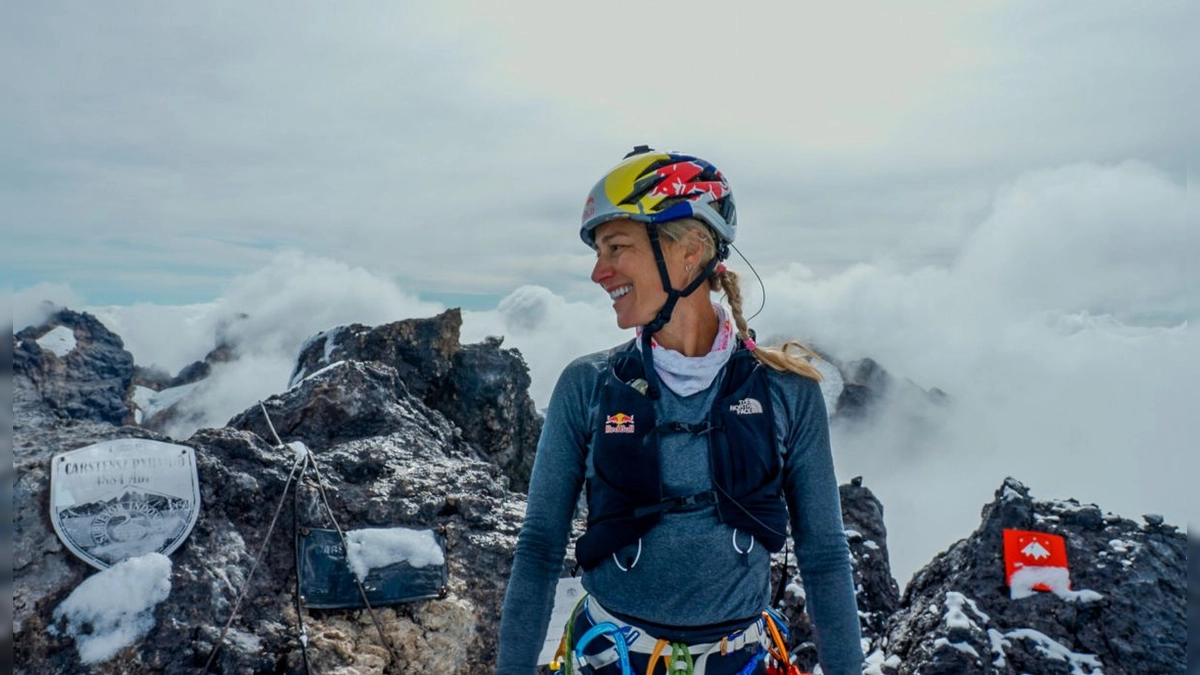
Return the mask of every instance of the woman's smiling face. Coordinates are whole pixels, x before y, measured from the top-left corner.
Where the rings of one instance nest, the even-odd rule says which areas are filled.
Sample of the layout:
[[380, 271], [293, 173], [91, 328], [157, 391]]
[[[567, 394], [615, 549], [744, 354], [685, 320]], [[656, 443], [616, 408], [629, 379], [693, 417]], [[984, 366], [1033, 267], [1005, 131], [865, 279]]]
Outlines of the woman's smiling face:
[[[623, 329], [645, 325], [651, 322], [666, 302], [668, 297], [659, 274], [645, 224], [627, 219], [608, 221], [596, 228], [594, 235], [597, 257], [591, 276], [592, 281], [600, 285], [612, 300], [618, 326]], [[673, 285], [684, 276], [683, 248], [663, 237], [660, 242]]]

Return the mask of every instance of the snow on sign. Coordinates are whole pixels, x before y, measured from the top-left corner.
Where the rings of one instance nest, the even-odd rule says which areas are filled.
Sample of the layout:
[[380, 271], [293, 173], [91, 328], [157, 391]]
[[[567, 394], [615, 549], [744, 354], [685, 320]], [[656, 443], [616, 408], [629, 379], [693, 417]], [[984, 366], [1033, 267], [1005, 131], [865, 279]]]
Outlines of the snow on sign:
[[55, 455], [52, 461], [50, 489], [50, 519], [59, 538], [73, 553], [96, 568], [103, 570], [123, 560], [150, 553], [168, 555], [179, 547], [191, 531], [199, 515], [200, 496], [194, 451], [190, 447], [143, 439], [117, 439], [103, 442]]
[[1048, 591], [1069, 589], [1069, 577], [1066, 547], [1063, 537], [1057, 535], [1032, 531], [1005, 529], [1003, 534], [1007, 584], [1013, 591], [1013, 598], [1018, 597], [1017, 587], [1028, 585], [1031, 590]]

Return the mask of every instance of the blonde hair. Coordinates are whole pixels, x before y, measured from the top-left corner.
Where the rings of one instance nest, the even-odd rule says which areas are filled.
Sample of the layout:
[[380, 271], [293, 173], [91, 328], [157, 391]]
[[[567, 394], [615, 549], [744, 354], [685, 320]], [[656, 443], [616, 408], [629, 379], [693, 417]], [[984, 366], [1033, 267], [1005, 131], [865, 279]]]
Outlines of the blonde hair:
[[[751, 352], [758, 361], [778, 371], [789, 371], [819, 382], [824, 378], [809, 359], [821, 359], [817, 354], [797, 341], [788, 341], [778, 347], [767, 347], [757, 346]], [[737, 330], [737, 336], [740, 341], [753, 340], [742, 309], [742, 296], [738, 274], [727, 268], [709, 277], [709, 290], [722, 292], [729, 305]], [[689, 236], [696, 236], [704, 248], [701, 264], [706, 265], [716, 254], [715, 238], [710, 228], [700, 221], [690, 218], [684, 218], [659, 225], [659, 234], [677, 244], [681, 244]]]

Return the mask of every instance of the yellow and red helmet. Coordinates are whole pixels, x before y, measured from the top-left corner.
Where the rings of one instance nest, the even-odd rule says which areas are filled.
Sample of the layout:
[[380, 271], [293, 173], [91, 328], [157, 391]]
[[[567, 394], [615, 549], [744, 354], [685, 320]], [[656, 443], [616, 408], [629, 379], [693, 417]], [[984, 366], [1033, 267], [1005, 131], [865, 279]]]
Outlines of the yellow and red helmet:
[[583, 212], [580, 236], [587, 245], [594, 246], [594, 230], [607, 221], [624, 218], [647, 223], [660, 223], [691, 217], [706, 223], [724, 244], [733, 243], [736, 231], [736, 209], [730, 186], [720, 171], [707, 161], [690, 155], [652, 150], [647, 146], [638, 146], [599, 181], [589, 194]]

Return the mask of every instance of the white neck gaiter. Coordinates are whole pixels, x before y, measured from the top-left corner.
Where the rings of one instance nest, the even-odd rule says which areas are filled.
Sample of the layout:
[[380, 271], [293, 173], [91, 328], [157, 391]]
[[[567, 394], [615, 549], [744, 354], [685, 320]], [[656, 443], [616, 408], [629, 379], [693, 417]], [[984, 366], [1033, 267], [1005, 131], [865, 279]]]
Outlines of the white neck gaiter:
[[[651, 337], [654, 368], [662, 383], [681, 396], [690, 396], [709, 387], [731, 356], [735, 347], [733, 323], [725, 306], [714, 302], [713, 306], [718, 315], [718, 331], [710, 351], [703, 356], [689, 357], [677, 351], [663, 347]], [[640, 350], [643, 346], [639, 338], [636, 343]], [[641, 331], [640, 327], [638, 333], [640, 339]]]

